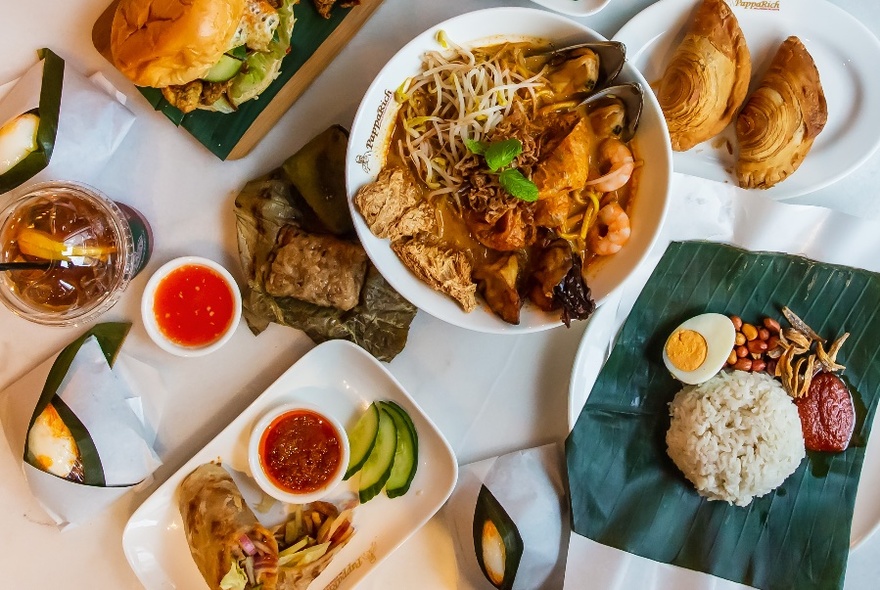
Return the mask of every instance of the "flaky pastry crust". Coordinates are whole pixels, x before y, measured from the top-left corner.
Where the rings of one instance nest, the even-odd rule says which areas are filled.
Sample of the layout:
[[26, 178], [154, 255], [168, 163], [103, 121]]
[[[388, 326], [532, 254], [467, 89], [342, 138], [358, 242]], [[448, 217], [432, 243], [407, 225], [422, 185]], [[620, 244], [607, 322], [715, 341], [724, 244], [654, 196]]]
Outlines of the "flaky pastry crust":
[[827, 106], [818, 71], [810, 54], [797, 36], [791, 36], [782, 43], [760, 85], [748, 100], [737, 118], [736, 131], [739, 148], [736, 171], [740, 187], [767, 189], [779, 183], [796, 171], [812, 147], [815, 138], [822, 130], [827, 120]]
[[698, 7], [682, 42], [676, 49], [659, 83], [657, 96], [667, 122], [673, 150], [684, 151], [719, 134], [730, 122], [745, 98], [751, 74], [751, 58], [745, 39], [734, 14], [723, 0], [704, 0]]

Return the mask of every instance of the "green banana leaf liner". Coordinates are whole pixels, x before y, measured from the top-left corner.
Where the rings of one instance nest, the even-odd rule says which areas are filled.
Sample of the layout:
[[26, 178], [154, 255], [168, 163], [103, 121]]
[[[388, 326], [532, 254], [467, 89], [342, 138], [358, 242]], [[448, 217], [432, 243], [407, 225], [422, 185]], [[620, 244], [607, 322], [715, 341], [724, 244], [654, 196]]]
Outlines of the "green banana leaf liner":
[[185, 114], [165, 100], [159, 89], [144, 87], [137, 88], [156, 110], [161, 112], [176, 125], [181, 126], [219, 158], [225, 159], [261, 113], [277, 94], [339, 25], [351, 9], [334, 6], [329, 20], [320, 16], [310, 0], [302, 0], [294, 8], [295, 22], [289, 52], [282, 62], [280, 74], [258, 98], [242, 103], [236, 112], [228, 114], [199, 110]]
[[[660, 562], [669, 563], [763, 589], [792, 588], [841, 588], [849, 550], [854, 504], [867, 441], [878, 402], [880, 386], [880, 274], [779, 253], [751, 252], [720, 244], [691, 242], [671, 244], [634, 305], [565, 445], [574, 531], [597, 542]], [[853, 396], [857, 415], [854, 435], [848, 450], [838, 454], [809, 452], [799, 467], [778, 489], [743, 508], [701, 498], [666, 454], [665, 433], [669, 426], [668, 405], [681, 386], [664, 367], [660, 354], [667, 335], [683, 320], [703, 312], [734, 314], [755, 322], [766, 316], [782, 319], [781, 307], [787, 305], [825, 339], [852, 333], [837, 360], [847, 368], [842, 374]]]
[[[95, 445], [88, 431], [81, 421], [67, 406], [57, 394], [58, 389], [66, 376], [71, 364], [85, 341], [91, 336], [95, 336], [109, 365], [113, 366], [123, 343], [131, 327], [131, 323], [118, 322], [97, 324], [63, 349], [56, 358], [49, 372], [44, 386], [28, 425], [28, 433], [35, 421], [49, 403], [53, 405], [61, 418], [70, 431], [81, 453], [85, 485], [105, 486], [105, 476], [103, 467]], [[42, 469], [32, 456], [28, 453], [26, 448], [24, 452], [24, 460], [38, 469]]]
[[47, 167], [51, 159], [57, 134], [62, 96], [65, 61], [49, 49], [45, 48], [38, 51], [39, 58], [44, 61], [40, 96], [38, 107], [27, 112], [37, 114], [40, 118], [36, 135], [37, 148], [5, 173], [0, 176], [0, 195], [19, 186]]

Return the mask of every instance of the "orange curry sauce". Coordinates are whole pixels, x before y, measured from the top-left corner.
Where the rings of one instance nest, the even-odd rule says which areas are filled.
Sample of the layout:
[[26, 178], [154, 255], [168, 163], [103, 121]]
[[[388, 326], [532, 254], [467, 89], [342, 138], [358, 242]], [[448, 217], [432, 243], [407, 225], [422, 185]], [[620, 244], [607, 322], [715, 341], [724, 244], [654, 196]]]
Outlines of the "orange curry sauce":
[[308, 493], [318, 490], [330, 480], [342, 466], [340, 464], [342, 449], [339, 434], [334, 426], [319, 414], [305, 409], [284, 413], [273, 421], [262, 435], [259, 447], [261, 462], [268, 477], [275, 485], [292, 493]]
[[174, 270], [161, 280], [156, 290], [153, 307], [159, 329], [171, 341], [181, 346], [196, 347], [208, 345], [220, 338], [230, 326], [234, 313], [234, 297], [229, 286], [221, 275], [212, 269], [202, 265], [190, 264]]

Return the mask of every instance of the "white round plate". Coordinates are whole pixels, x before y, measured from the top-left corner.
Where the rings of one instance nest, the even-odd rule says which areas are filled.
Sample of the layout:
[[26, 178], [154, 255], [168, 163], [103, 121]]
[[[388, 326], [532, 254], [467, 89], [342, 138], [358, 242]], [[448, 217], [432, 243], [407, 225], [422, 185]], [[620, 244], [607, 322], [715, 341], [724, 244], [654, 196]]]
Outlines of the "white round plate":
[[[868, 29], [842, 9], [824, 0], [779, 0], [777, 10], [729, 4], [737, 17], [751, 53], [752, 67], [751, 92], [756, 88], [780, 44], [790, 35], [797, 35], [806, 46], [817, 66], [828, 106], [828, 121], [802, 165], [791, 177], [762, 193], [777, 199], [792, 198], [821, 189], [847, 176], [867, 160], [880, 145], [880, 82], [875, 69], [880, 61], [880, 43]], [[661, 79], [666, 64], [682, 38], [698, 0], [661, 0], [642, 11], [621, 28], [614, 38], [626, 44], [629, 58], [650, 83]], [[714, 138], [685, 152], [675, 152], [673, 158], [675, 171], [714, 180], [736, 184], [734, 173], [735, 159], [720, 138]], [[720, 137], [736, 146], [732, 123]]]
[[[481, 10], [461, 15], [430, 28], [405, 46], [388, 62], [368, 89], [355, 117], [349, 140], [346, 162], [346, 180], [351, 211], [357, 233], [372, 262], [395, 289], [416, 306], [439, 319], [460, 327], [487, 333], [519, 333], [540, 331], [561, 325], [559, 312], [545, 313], [528, 304], [522, 309], [520, 325], [507, 324], [482, 305], [467, 314], [450, 298], [432, 289], [410, 272], [392, 251], [387, 240], [377, 238], [370, 231], [351, 199], [359, 188], [375, 180], [383, 165], [397, 108], [393, 94], [406, 78], [420, 72], [422, 56], [426, 51], [440, 48], [435, 36], [442, 29], [454, 43], [466, 46], [494, 45], [505, 41], [543, 39], [561, 47], [575, 43], [604, 39], [601, 35], [560, 15], [537, 9], [506, 7]], [[619, 78], [623, 82], [640, 82], [645, 89], [645, 104], [636, 141], [640, 152], [646, 155], [639, 174], [639, 190], [631, 209], [632, 238], [624, 248], [586, 278], [593, 298], [599, 304], [630, 275], [653, 246], [666, 213], [672, 164], [668, 135], [659, 106], [644, 79], [632, 65], [626, 64]]]
[[530, 0], [533, 2], [554, 11], [576, 17], [581, 16], [587, 16], [597, 13], [609, 4], [610, 0]]

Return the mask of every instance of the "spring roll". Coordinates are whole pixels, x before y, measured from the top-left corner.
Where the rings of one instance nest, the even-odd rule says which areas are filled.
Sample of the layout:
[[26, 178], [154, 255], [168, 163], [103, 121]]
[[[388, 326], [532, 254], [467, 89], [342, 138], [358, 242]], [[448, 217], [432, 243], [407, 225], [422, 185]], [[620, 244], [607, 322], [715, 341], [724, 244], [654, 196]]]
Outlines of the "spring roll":
[[209, 587], [215, 590], [225, 589], [246, 590], [257, 588], [261, 590], [275, 590], [277, 586], [278, 546], [273, 534], [259, 523], [227, 471], [219, 465], [211, 463], [200, 466], [185, 478], [179, 487], [179, 507], [192, 557]]

